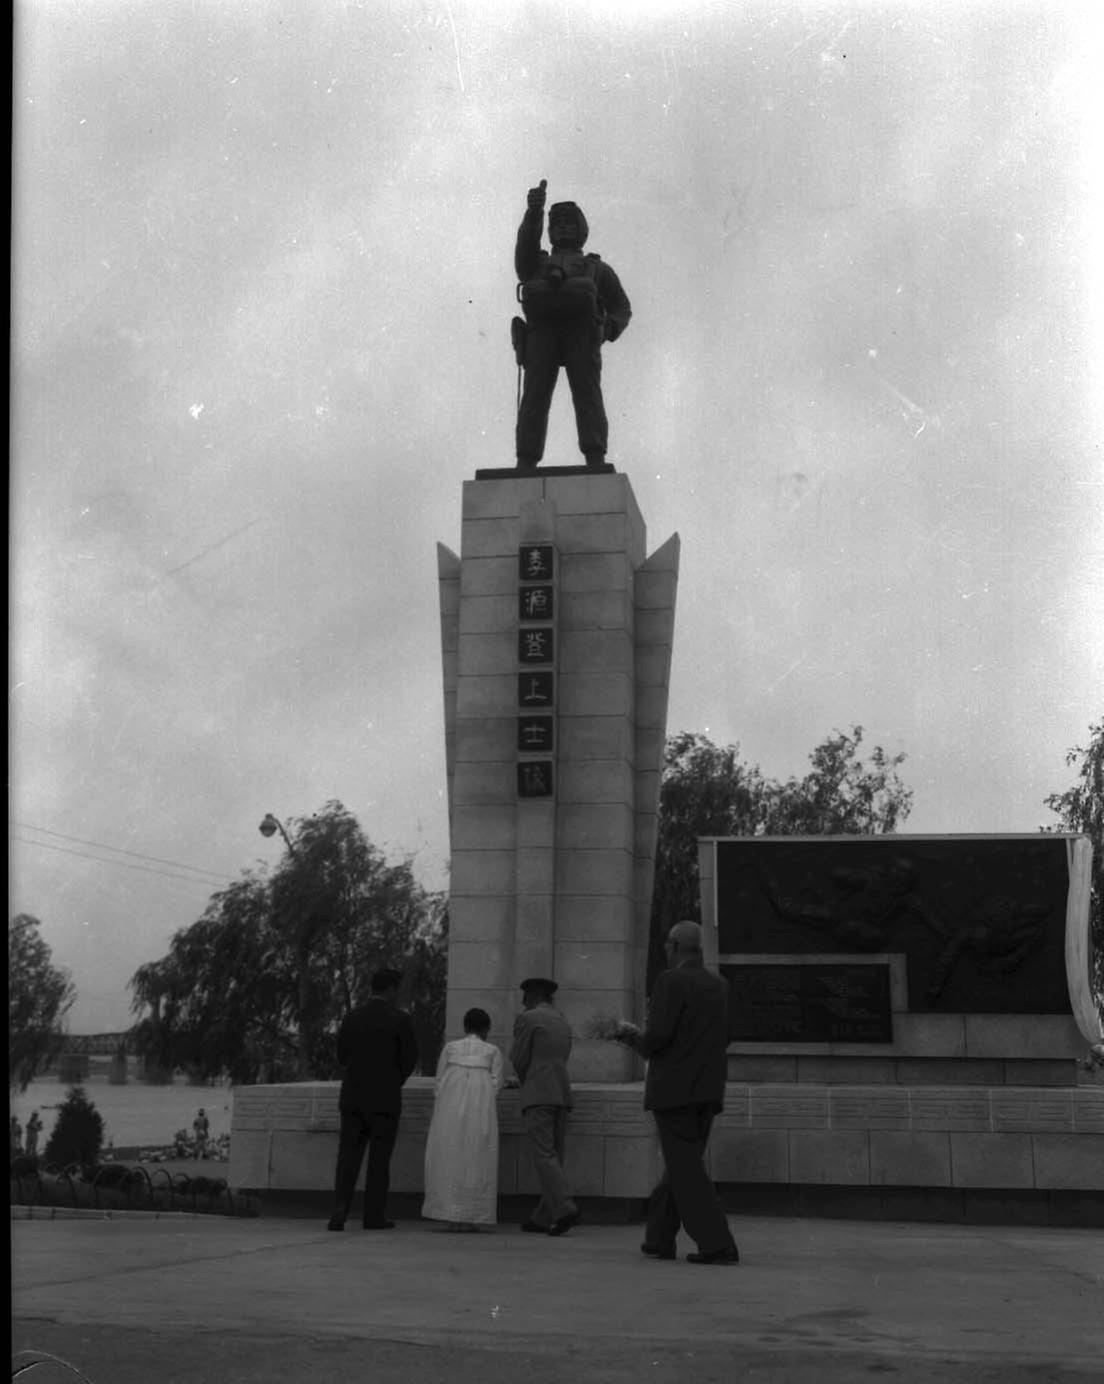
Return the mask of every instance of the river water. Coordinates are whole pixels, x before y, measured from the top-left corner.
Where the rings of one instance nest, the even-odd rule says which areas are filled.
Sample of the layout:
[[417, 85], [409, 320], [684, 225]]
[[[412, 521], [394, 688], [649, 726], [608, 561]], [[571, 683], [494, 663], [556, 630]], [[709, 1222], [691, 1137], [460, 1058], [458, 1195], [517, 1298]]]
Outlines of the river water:
[[[211, 1138], [230, 1133], [232, 1113], [232, 1090], [228, 1085], [194, 1086], [182, 1078], [170, 1085], [148, 1085], [131, 1077], [124, 1085], [111, 1085], [105, 1072], [94, 1071], [81, 1083], [86, 1094], [105, 1121], [104, 1147], [157, 1146], [171, 1144], [177, 1130], [186, 1129], [189, 1133], [200, 1106], [209, 1117]], [[56, 1106], [64, 1100], [70, 1085], [50, 1076], [32, 1082], [23, 1093], [10, 1092], [10, 1114], [16, 1114], [23, 1129], [32, 1111], [37, 1109], [43, 1124], [38, 1147], [41, 1154], [56, 1120]]]

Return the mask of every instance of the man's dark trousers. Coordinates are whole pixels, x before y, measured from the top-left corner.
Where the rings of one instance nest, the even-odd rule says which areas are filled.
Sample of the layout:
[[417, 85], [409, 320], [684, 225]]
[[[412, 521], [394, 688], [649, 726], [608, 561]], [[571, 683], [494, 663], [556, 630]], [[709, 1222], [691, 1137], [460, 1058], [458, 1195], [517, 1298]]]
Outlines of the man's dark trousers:
[[601, 390], [601, 335], [596, 323], [586, 320], [578, 323], [529, 325], [526, 337], [524, 383], [516, 431], [516, 451], [519, 459], [535, 463], [543, 457], [550, 406], [560, 366], [566, 370], [574, 407], [579, 447], [582, 452], [605, 455], [608, 442], [608, 423]]
[[363, 1217], [364, 1225], [378, 1224], [384, 1220], [386, 1201], [389, 1189], [389, 1168], [399, 1124], [399, 1113], [379, 1113], [365, 1114], [357, 1110], [344, 1109], [340, 1113], [339, 1146], [335, 1177], [335, 1210], [342, 1220], [348, 1216], [366, 1146], [368, 1151]]
[[704, 1155], [716, 1109], [713, 1104], [696, 1104], [653, 1111], [664, 1161], [664, 1174], [650, 1196], [645, 1241], [657, 1247], [673, 1248], [681, 1224], [703, 1253], [712, 1253], [729, 1248], [734, 1243], [722, 1205], [704, 1164]]

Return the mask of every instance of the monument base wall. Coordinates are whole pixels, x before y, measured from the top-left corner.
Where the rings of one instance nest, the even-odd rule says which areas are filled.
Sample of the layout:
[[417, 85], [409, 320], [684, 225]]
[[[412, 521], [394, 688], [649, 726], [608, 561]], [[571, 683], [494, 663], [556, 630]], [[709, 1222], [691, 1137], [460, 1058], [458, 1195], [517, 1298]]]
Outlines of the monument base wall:
[[[1104, 1085], [840, 1084], [787, 1081], [730, 1082], [710, 1146], [711, 1175], [719, 1185], [762, 1188], [764, 1205], [777, 1203], [781, 1189], [878, 1189], [911, 1189], [918, 1196], [983, 1192], [1077, 1193], [1104, 1208]], [[332, 1185], [337, 1146], [339, 1084], [332, 1082], [235, 1088], [229, 1178], [234, 1187], [276, 1191], [328, 1192]], [[568, 1132], [566, 1173], [578, 1195], [588, 1198], [645, 1198], [659, 1175], [661, 1162], [652, 1119], [643, 1112], [643, 1084], [578, 1084]], [[392, 1190], [397, 1196], [421, 1193], [425, 1142], [433, 1103], [433, 1081], [419, 1076], [405, 1087], [403, 1119], [392, 1165]], [[503, 1197], [538, 1193], [525, 1142], [516, 1089], [499, 1094], [500, 1148], [499, 1189]]]

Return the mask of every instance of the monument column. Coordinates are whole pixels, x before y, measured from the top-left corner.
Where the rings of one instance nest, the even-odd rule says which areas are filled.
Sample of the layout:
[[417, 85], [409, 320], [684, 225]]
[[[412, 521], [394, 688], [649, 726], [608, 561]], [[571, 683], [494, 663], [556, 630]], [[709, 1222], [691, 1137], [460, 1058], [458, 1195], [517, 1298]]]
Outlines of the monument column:
[[464, 484], [461, 557], [440, 546], [439, 564], [451, 847], [450, 931], [447, 1035], [458, 1035], [464, 1010], [477, 1003], [492, 1015], [492, 1039], [508, 1047], [522, 977], [548, 974], [560, 984], [556, 1000], [577, 1033], [571, 1071], [576, 1080], [629, 1080], [634, 1059], [628, 1050], [584, 1036], [595, 1015], [641, 1018], [659, 782], [662, 764], [678, 555], [677, 535], [647, 559], [645, 527], [626, 476], [560, 468], [540, 473], [497, 472]]

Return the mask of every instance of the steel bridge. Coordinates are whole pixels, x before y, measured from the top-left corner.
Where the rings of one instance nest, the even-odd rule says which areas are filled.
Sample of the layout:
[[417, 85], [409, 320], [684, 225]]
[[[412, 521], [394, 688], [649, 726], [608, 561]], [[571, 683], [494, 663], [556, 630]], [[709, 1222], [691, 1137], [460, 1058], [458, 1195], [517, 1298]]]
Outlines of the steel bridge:
[[121, 1048], [130, 1051], [131, 1035], [130, 1030], [121, 1032], [86, 1035], [67, 1034], [59, 1055], [74, 1054], [93, 1056], [115, 1056]]

